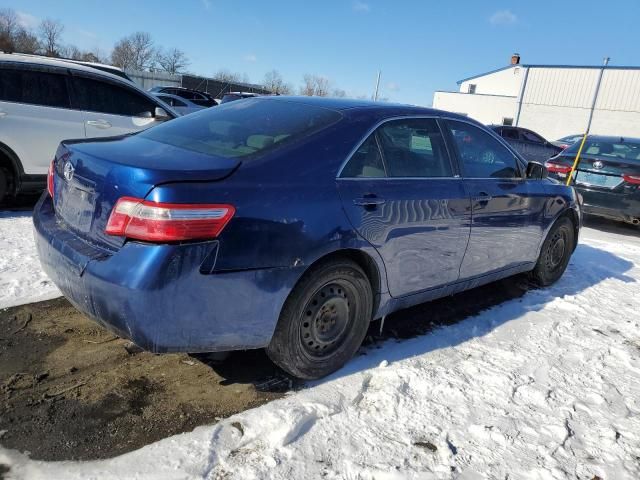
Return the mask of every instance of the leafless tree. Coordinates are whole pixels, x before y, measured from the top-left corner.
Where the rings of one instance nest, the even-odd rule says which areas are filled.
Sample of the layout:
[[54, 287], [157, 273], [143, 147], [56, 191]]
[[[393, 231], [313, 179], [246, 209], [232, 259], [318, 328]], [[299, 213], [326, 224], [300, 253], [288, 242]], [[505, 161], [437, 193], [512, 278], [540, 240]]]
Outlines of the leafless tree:
[[119, 40], [115, 45], [111, 55], [112, 64], [123, 69], [144, 70], [151, 70], [154, 66], [157, 55], [151, 35], [145, 32], [137, 32]]
[[331, 96], [333, 97], [340, 98], [346, 97], [346, 91], [342, 89], [338, 88], [335, 88], [332, 92]]
[[303, 77], [303, 84], [300, 90], [300, 95], [313, 96], [319, 96], [324, 97], [329, 96], [331, 89], [331, 82], [327, 77], [316, 75], [305, 74]]
[[269, 91], [274, 94], [283, 95], [287, 95], [291, 94], [293, 90], [292, 86], [284, 81], [280, 73], [276, 70], [271, 70], [265, 74], [264, 80], [263, 84], [265, 89]]
[[56, 57], [60, 56], [61, 43], [61, 38], [64, 27], [61, 22], [51, 19], [45, 19], [40, 24], [38, 29], [41, 46], [45, 55], [48, 56]]
[[29, 54], [35, 54], [39, 52], [41, 48], [40, 43], [36, 35], [35, 35], [24, 28], [20, 28], [16, 33], [13, 39], [14, 49], [13, 51]]
[[221, 69], [213, 75], [213, 78], [219, 81], [226, 83], [249, 83], [249, 78], [246, 73], [232, 72], [225, 69]]
[[15, 46], [14, 41], [16, 32], [19, 26], [17, 16], [14, 10], [6, 8], [0, 10], [0, 50], [9, 52], [14, 51]]
[[172, 74], [176, 74], [183, 73], [186, 68], [190, 63], [186, 55], [183, 51], [175, 48], [164, 51], [158, 51], [157, 62], [163, 71]]

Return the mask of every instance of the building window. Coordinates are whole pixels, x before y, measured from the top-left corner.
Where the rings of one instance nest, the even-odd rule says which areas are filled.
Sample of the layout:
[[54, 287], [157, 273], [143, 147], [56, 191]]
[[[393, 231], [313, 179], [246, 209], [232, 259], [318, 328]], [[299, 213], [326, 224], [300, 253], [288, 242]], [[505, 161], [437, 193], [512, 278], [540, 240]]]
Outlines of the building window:
[[468, 87], [468, 93], [473, 94], [477, 93], [476, 92], [476, 84], [469, 84]]
[[502, 125], [508, 126], [512, 126], [513, 124], [513, 118], [505, 117], [503, 117], [502, 121]]

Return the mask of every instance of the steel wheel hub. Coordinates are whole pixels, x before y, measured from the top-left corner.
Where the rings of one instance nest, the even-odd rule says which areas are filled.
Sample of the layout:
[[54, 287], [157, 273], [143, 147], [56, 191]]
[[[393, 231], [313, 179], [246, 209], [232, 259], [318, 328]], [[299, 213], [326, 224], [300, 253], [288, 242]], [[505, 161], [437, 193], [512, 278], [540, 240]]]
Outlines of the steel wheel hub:
[[307, 353], [313, 356], [325, 356], [339, 347], [346, 334], [351, 312], [349, 296], [342, 285], [332, 283], [325, 286], [315, 293], [306, 306], [303, 315], [300, 333], [302, 344]]

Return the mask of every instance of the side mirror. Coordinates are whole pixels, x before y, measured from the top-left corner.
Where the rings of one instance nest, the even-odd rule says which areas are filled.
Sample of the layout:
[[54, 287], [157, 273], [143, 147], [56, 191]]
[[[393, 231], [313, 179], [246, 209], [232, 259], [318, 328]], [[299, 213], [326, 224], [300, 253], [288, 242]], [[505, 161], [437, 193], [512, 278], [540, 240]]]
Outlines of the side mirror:
[[161, 107], [156, 107], [154, 113], [154, 117], [156, 121], [165, 121], [170, 119], [171, 118], [165, 109]]
[[546, 167], [542, 164], [537, 162], [532, 161], [528, 163], [526, 169], [526, 178], [531, 179], [542, 179], [548, 177], [548, 171]]

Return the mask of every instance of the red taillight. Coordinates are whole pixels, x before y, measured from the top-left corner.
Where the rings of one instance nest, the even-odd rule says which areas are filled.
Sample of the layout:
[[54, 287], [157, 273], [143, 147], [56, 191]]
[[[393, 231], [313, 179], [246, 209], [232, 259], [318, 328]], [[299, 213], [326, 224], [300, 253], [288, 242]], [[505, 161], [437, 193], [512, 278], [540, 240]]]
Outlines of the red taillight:
[[560, 148], [564, 150], [565, 149], [569, 147], [571, 145], [567, 144], [563, 144], [559, 145]]
[[623, 175], [623, 180], [629, 184], [640, 185], [640, 175]]
[[547, 161], [545, 164], [546, 167], [549, 172], [556, 173], [568, 174], [571, 170], [572, 168], [573, 167], [569, 166]]
[[54, 199], [54, 185], [55, 159], [50, 162], [50, 164], [47, 176], [47, 190], [52, 199], [53, 197]]
[[232, 205], [216, 204], [183, 204], [161, 203], [129, 197], [122, 197], [117, 202], [111, 213], [106, 229], [106, 234], [153, 242], [165, 242], [204, 239], [212, 239], [218, 236], [235, 213], [235, 209]]

